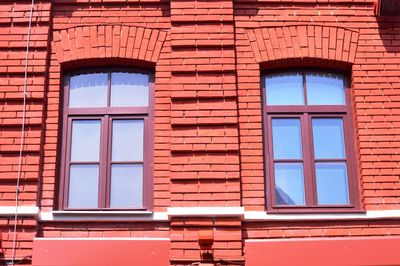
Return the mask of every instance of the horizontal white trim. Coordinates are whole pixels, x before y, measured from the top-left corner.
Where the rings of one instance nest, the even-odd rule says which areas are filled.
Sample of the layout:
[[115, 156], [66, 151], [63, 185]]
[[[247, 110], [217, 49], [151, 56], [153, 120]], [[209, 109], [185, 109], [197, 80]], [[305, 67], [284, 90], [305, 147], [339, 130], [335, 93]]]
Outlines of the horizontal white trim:
[[400, 210], [379, 210], [375, 211], [367, 211], [363, 213], [343, 213], [321, 214], [269, 214], [263, 211], [246, 211], [245, 214], [244, 220], [249, 221], [272, 221], [276, 220], [280, 221], [301, 220], [357, 220], [380, 219], [396, 219], [400, 218]]
[[273, 214], [262, 211], [244, 211], [244, 207], [169, 207], [166, 212], [132, 211], [64, 211], [40, 212], [40, 220], [45, 221], [168, 221], [173, 217], [237, 217], [244, 221], [305, 221], [332, 220], [365, 220], [388, 219], [400, 219], [400, 210], [386, 210], [368, 211], [361, 213], [344, 213], [306, 214]]
[[134, 211], [63, 211], [41, 212], [39, 217], [43, 221], [167, 221], [172, 217], [239, 217], [244, 218], [244, 207], [171, 207], [165, 212]]
[[102, 240], [107, 241], [112, 240], [116, 240], [121, 241], [119, 240], [139, 241], [147, 240], [156, 241], [168, 241], [171, 239], [170, 238], [144, 237], [143, 238], [135, 237], [129, 238], [131, 237], [99, 237], [87, 238], [89, 237], [84, 238], [80, 237], [74, 238], [71, 237], [61, 238], [60, 237], [54, 238], [34, 237], [34, 241], [39, 241], [58, 240], [62, 240], [60, 241], [67, 240], [71, 240], [82, 241], [80, 240], [86, 241], [97, 240], [95, 241]]
[[135, 211], [55, 211], [51, 212], [40, 212], [40, 220], [45, 221], [168, 221], [168, 217], [166, 212]]
[[376, 211], [367, 211], [366, 213], [367, 217], [371, 219], [376, 218], [400, 218], [400, 210], [380, 210]]
[[243, 207], [171, 207], [167, 209], [168, 217], [233, 217], [231, 216], [238, 217], [244, 217], [245, 212]]
[[18, 206], [17, 208], [14, 206], [0, 206], [0, 216], [11, 216], [16, 214], [26, 216], [34, 216], [38, 215], [39, 211], [39, 208], [36, 206]]

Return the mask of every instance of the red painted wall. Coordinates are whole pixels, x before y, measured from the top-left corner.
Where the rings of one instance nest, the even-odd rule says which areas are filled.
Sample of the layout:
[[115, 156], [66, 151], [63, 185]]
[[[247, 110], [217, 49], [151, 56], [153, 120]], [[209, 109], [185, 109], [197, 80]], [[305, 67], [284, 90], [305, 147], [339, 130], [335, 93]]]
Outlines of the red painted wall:
[[397, 251], [397, 247], [400, 241], [399, 237], [371, 237], [369, 238], [357, 237], [326, 238], [304, 239], [275, 240], [256, 242], [246, 242], [245, 246], [246, 260], [246, 265], [251, 266], [274, 265], [333, 265], [400, 265], [400, 256]]
[[[154, 210], [164, 212], [169, 207], [227, 206], [232, 207], [244, 206], [246, 211], [265, 211], [265, 183], [263, 159], [260, 82], [260, 71], [276, 67], [309, 66], [346, 68], [351, 80], [360, 203], [365, 210], [400, 210], [399, 148], [400, 64], [398, 58], [400, 50], [400, 21], [398, 17], [377, 17], [374, 12], [374, 0], [275, 1], [265, 0], [224, 0], [220, 1], [198, 0], [78, 0], [37, 0], [34, 8], [28, 72], [27, 118], [20, 190], [19, 205], [30, 206], [38, 205], [43, 212], [58, 210], [59, 173], [58, 168], [60, 136], [61, 84], [63, 71], [84, 66], [115, 64], [152, 68], [155, 72], [154, 179]], [[400, 234], [400, 224], [397, 220], [321, 221], [242, 221], [238, 218], [173, 218], [167, 222], [122, 222], [118, 224], [94, 221], [76, 222], [45, 222], [36, 217], [21, 217], [17, 221], [17, 258], [31, 260], [33, 237], [170, 237], [169, 259], [171, 264], [186, 264], [200, 259], [197, 231], [213, 229], [215, 233], [214, 254], [217, 259], [244, 261], [244, 239], [271, 239], [364, 236], [394, 236]], [[25, 52], [29, 19], [30, 1], [5, 0], [0, 5], [0, 206], [14, 206], [19, 149]], [[1, 248], [4, 260], [12, 257], [13, 215], [0, 216]]]
[[122, 265], [157, 265], [164, 266], [169, 265], [169, 240], [125, 240], [119, 239], [106, 240], [97, 238], [92, 240], [88, 239], [56, 239], [38, 238], [34, 240], [33, 251], [33, 258], [32, 265], [39, 266], [59, 266], [63, 265], [68, 266], [91, 265], [95, 266]]

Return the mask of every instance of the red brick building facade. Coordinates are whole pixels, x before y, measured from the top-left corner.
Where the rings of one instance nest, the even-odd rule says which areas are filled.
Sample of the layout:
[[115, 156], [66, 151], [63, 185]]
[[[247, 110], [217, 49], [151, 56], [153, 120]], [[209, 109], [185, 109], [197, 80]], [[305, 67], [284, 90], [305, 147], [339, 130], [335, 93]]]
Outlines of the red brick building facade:
[[[400, 265], [400, 257], [396, 248], [400, 243], [400, 17], [377, 14], [377, 0], [46, 0], [27, 1], [4, 0], [0, 4], [0, 200], [1, 260], [4, 264], [61, 265], [189, 265], [199, 263], [220, 265]], [[143, 169], [140, 203], [134, 208], [112, 208], [109, 170], [114, 163], [105, 157], [97, 163], [105, 169], [97, 190], [99, 201], [95, 208], [71, 208], [72, 189], [72, 179], [66, 169], [74, 163], [66, 154], [71, 150], [71, 121], [79, 116], [110, 123], [121, 118], [146, 121], [143, 152]], [[73, 86], [69, 77], [91, 71], [108, 72], [108, 91], [114, 71], [148, 73], [148, 107], [129, 111], [111, 107], [82, 114], [70, 107]], [[345, 101], [340, 107], [316, 109], [312, 105], [297, 109], [269, 107], [265, 83], [275, 74], [293, 73], [303, 79], [305, 88], [312, 87], [306, 73], [319, 73], [320, 78], [338, 74], [345, 82]], [[321, 117], [340, 119], [347, 155], [334, 163], [344, 166], [346, 201], [342, 204], [321, 204], [318, 165], [323, 163], [310, 147], [313, 123]], [[280, 160], [272, 150], [273, 120], [290, 117], [301, 120], [301, 148], [311, 150], [295, 162], [304, 166], [302, 202], [293, 208], [278, 204], [278, 168], [272, 169], [278, 164], [290, 164], [290, 160]], [[105, 143], [112, 141], [105, 125], [101, 124], [101, 138]], [[294, 93], [278, 97], [292, 98]]]

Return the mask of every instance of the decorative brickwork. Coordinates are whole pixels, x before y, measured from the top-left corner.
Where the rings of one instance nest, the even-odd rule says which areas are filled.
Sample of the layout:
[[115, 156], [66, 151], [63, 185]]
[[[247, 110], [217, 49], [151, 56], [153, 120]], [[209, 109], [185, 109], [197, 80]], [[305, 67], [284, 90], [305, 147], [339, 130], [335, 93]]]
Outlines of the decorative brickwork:
[[61, 64], [65, 62], [83, 59], [102, 58], [113, 58], [136, 59], [156, 63], [159, 57], [164, 40], [166, 36], [166, 32], [153, 29], [115, 25], [100, 25], [96, 26], [81, 26], [53, 32], [53, 38], [56, 50], [58, 62]]
[[293, 58], [311, 58], [340, 61], [354, 63], [357, 47], [359, 35], [357, 31], [352, 30], [339, 27], [304, 25], [298, 26], [272, 27], [255, 29], [246, 31], [257, 62], [259, 63], [277, 60], [281, 60]]

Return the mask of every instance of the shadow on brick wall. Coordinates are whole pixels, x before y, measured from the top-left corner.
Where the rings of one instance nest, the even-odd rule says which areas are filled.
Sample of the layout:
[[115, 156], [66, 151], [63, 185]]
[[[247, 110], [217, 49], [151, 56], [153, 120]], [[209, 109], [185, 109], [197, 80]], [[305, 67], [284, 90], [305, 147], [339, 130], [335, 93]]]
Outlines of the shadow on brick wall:
[[[258, 15], [259, 7], [260, 9], [260, 4], [258, 0], [246, 0], [242, 1], [234, 1], [234, 12], [235, 16], [254, 16]], [[272, 5], [274, 4], [268, 4], [268, 6]]]
[[[377, 17], [378, 29], [380, 37], [380, 40], [371, 40], [371, 45], [378, 47], [378, 46], [382, 45], [388, 53], [400, 53], [400, 16], [381, 16]], [[397, 57], [398, 62], [399, 64], [400, 60]]]

